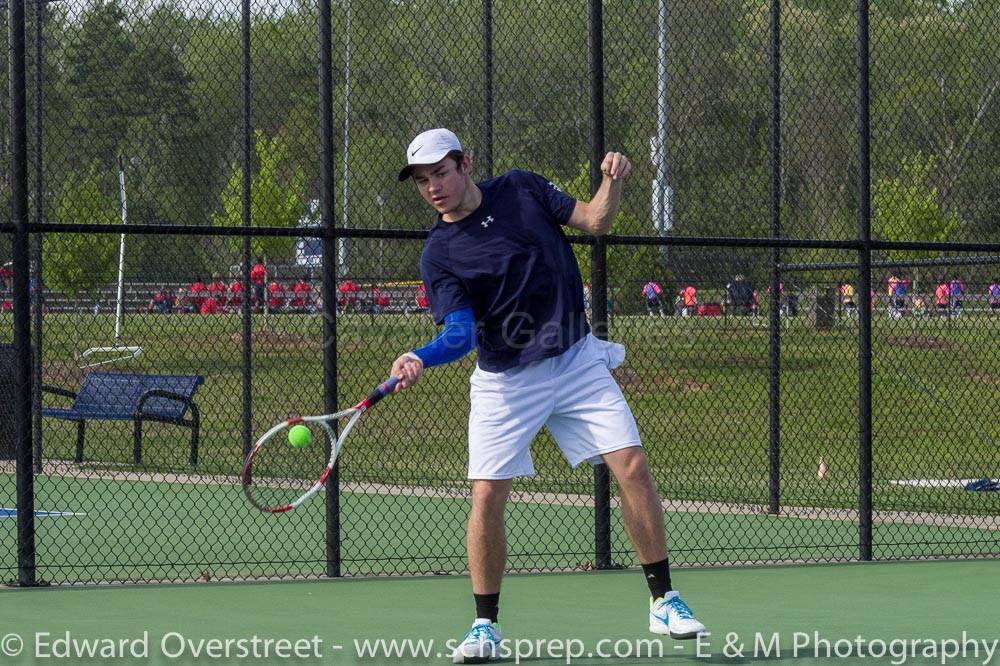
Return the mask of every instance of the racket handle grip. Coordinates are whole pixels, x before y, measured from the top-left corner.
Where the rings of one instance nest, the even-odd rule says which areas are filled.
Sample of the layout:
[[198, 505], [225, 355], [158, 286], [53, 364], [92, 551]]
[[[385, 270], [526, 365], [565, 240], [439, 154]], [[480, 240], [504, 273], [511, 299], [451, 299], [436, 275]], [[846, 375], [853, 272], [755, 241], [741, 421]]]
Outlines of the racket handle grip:
[[396, 377], [391, 377], [366, 396], [365, 402], [369, 407], [373, 406], [385, 397], [393, 393], [400, 379]]

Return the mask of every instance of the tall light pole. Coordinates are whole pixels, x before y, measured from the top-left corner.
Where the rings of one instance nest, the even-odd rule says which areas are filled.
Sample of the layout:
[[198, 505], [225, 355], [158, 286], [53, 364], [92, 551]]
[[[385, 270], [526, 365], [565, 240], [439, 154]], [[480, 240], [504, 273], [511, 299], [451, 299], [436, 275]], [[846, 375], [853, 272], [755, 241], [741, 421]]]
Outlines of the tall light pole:
[[[654, 227], [661, 237], [666, 237], [673, 226], [673, 192], [669, 185], [667, 133], [668, 129], [667, 78], [668, 41], [667, 36], [667, 0], [659, 0], [658, 5], [657, 85], [657, 93], [656, 102], [657, 112], [656, 135], [650, 139], [651, 159], [656, 170], [652, 184], [651, 209]], [[663, 245], [661, 252], [664, 264], [668, 262], [668, 247]]]
[[[342, 227], [347, 229], [350, 225], [350, 110], [351, 86], [351, 65], [352, 51], [351, 34], [352, 8], [350, 0], [347, 1], [346, 8], [346, 36], [344, 70], [345, 84], [344, 82], [343, 119], [343, 152], [342, 203]], [[349, 270], [349, 251], [347, 238], [340, 238], [338, 242], [338, 277], [345, 277]]]

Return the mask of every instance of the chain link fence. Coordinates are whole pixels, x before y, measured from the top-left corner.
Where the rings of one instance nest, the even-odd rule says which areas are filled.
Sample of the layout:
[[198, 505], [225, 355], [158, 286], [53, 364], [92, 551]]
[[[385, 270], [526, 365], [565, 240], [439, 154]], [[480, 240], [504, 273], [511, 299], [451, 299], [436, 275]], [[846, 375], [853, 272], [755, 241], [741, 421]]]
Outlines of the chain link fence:
[[[13, 5], [2, 16], [12, 68], [3, 72], [3, 224], [0, 235], [0, 521], [0, 576], [19, 585], [454, 573], [466, 570], [468, 380], [475, 356], [429, 371], [423, 381], [359, 425], [341, 459], [332, 491], [281, 517], [261, 515], [244, 502], [238, 475], [255, 436], [287, 415], [329, 413], [360, 398], [385, 377], [393, 358], [436, 334], [417, 265], [431, 216], [412, 184], [395, 182], [408, 140], [427, 127], [448, 126], [461, 137], [480, 180], [520, 167], [540, 173], [577, 199], [589, 199], [604, 150], [622, 150], [634, 164], [611, 237], [598, 240], [570, 231], [593, 328], [629, 349], [615, 376], [634, 412], [662, 495], [672, 562], [687, 565], [997, 556], [1000, 547], [1000, 422], [1000, 239], [998, 235], [1000, 1], [858, 3], [860, 10], [812, 2], [601, 2], [389, 1], [119, 3], [42, 0]], [[622, 525], [616, 491], [603, 466], [571, 469], [544, 430], [531, 447], [538, 476], [517, 480], [508, 513], [509, 568], [519, 571], [581, 570], [637, 565]], [[322, 468], [324, 452], [316, 446], [301, 453], [306, 476]]]

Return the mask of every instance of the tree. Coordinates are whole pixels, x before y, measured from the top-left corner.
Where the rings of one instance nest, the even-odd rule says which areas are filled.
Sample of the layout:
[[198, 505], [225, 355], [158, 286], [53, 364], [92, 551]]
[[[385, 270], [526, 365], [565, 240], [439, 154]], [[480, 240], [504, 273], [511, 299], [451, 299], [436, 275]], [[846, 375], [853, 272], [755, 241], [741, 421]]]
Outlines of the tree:
[[133, 77], [138, 69], [133, 61], [136, 46], [125, 26], [126, 14], [117, 2], [98, 1], [82, 14], [82, 22], [73, 35], [67, 47], [68, 86], [75, 108], [70, 120], [76, 137], [77, 155], [88, 162], [95, 161], [109, 171], [115, 168], [119, 147], [126, 135], [136, 87]]
[[[667, 269], [661, 264], [659, 249], [651, 244], [637, 246], [617, 246], [609, 247], [607, 257], [607, 273], [614, 284], [609, 284], [609, 291], [616, 288], [629, 290], [634, 286], [637, 293], [640, 286], [649, 279], [664, 280]], [[612, 225], [611, 233], [623, 235], [650, 235], [654, 232], [650, 223], [645, 223], [634, 215], [619, 211]], [[584, 163], [579, 166], [578, 176], [561, 186], [566, 193], [578, 200], [590, 201], [589, 165]], [[591, 281], [592, 270], [591, 245], [574, 245], [573, 248], [585, 283]], [[635, 186], [634, 179], [630, 176], [623, 187]]]
[[[94, 294], [99, 288], [112, 282], [115, 275], [117, 252], [116, 236], [112, 234], [66, 233], [49, 233], [44, 236], [43, 249], [45, 260], [43, 266], [45, 285], [50, 288], [76, 298], [83, 294]], [[93, 223], [98, 224], [114, 224], [119, 222], [117, 200], [102, 191], [102, 176], [95, 162], [85, 174], [71, 173], [63, 187], [57, 210], [57, 221], [67, 224]], [[76, 351], [79, 356], [79, 307], [76, 313]]]
[[[937, 164], [937, 157], [919, 154], [903, 160], [897, 176], [882, 179], [876, 183], [873, 199], [873, 228], [877, 235], [885, 240], [903, 241], [947, 242], [960, 227], [961, 221], [957, 213], [945, 211], [942, 206], [938, 189], [929, 184]], [[933, 257], [937, 252], [911, 250], [899, 250], [889, 253], [898, 259], [914, 259]], [[919, 277], [915, 281], [914, 291], [919, 290]]]
[[[251, 219], [254, 226], [277, 227], [295, 227], [304, 211], [305, 176], [301, 167], [287, 167], [288, 147], [279, 137], [269, 139], [258, 130], [255, 134], [255, 152], [259, 167], [251, 177]], [[242, 210], [243, 168], [234, 163], [231, 177], [222, 194], [222, 211], [211, 216], [215, 225], [235, 227], [242, 226]], [[296, 239], [292, 237], [256, 236], [251, 239], [251, 253], [271, 259], [290, 259]], [[242, 247], [242, 237], [232, 237], [232, 246], [238, 252]]]

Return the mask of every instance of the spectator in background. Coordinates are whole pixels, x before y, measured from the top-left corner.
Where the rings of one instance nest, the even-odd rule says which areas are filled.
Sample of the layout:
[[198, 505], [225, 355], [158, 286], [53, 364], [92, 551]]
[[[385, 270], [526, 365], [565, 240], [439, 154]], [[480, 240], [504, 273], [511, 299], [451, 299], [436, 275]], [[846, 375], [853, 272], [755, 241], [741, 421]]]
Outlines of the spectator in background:
[[926, 301], [923, 296], [915, 294], [913, 301], [913, 314], [918, 317], [924, 317], [927, 313], [927, 308]]
[[236, 278], [230, 285], [229, 290], [228, 305], [232, 310], [237, 311], [241, 309], [243, 302], [243, 286], [241, 278]]
[[844, 312], [848, 314], [852, 314], [856, 313], [855, 293], [855, 289], [852, 284], [848, 283], [841, 284], [839, 289]]
[[659, 312], [660, 317], [665, 316], [662, 300], [661, 301], [662, 287], [656, 282], [651, 280], [643, 285], [642, 292], [646, 300], [647, 311], [650, 317], [654, 316], [654, 310]]
[[951, 301], [951, 312], [953, 316], [960, 316], [963, 310], [964, 299], [964, 295], [966, 287], [965, 283], [958, 276], [954, 276], [949, 285]]
[[785, 305], [785, 310], [788, 315], [793, 317], [798, 315], [798, 295], [795, 291], [791, 290], [785, 295], [783, 282], [779, 284], [779, 292], [781, 300]]
[[13, 305], [12, 300], [8, 299], [4, 299], [0, 305], [0, 311], [5, 312], [13, 312]]
[[994, 280], [989, 286], [987, 292], [990, 307], [992, 310], [996, 310], [1000, 309], [1000, 282]]
[[898, 316], [898, 312], [896, 306], [896, 289], [900, 279], [893, 273], [891, 273], [887, 280], [888, 311], [890, 316]]
[[199, 277], [193, 282], [189, 288], [189, 295], [195, 311], [200, 311], [201, 306], [206, 298], [207, 288], [203, 280]]
[[753, 313], [754, 307], [754, 290], [743, 274], [737, 274], [732, 282], [726, 285], [726, 301], [727, 311], [731, 305], [732, 312], [745, 316]]
[[415, 294], [415, 301], [418, 311], [428, 311], [429, 303], [426, 292], [426, 288], [422, 280], [418, 285]]
[[312, 311], [312, 300], [311, 293], [312, 289], [311, 280], [311, 276], [308, 272], [304, 277], [300, 278], [292, 287], [293, 294], [292, 307], [296, 312], [308, 312]]
[[937, 311], [939, 315], [948, 315], [950, 311], [949, 305], [950, 299], [950, 289], [948, 283], [944, 282], [935, 287], [935, 302]]
[[0, 266], [0, 286], [4, 292], [8, 292], [12, 291], [13, 277], [13, 267], [12, 263], [7, 263]]
[[267, 271], [266, 266], [262, 257], [257, 257], [255, 265], [250, 269], [250, 280], [253, 291], [253, 299], [252, 304], [259, 310], [263, 310], [265, 302], [265, 296], [267, 277]]
[[680, 316], [687, 317], [697, 314], [696, 310], [697, 306], [697, 288], [692, 285], [688, 285], [681, 290], [680, 294], [682, 307]]
[[906, 301], [908, 293], [909, 281], [903, 278], [895, 278], [895, 283], [891, 285], [890, 300], [890, 311], [893, 316], [899, 317], [904, 313], [906, 306]]
[[165, 286], [161, 286], [151, 299], [148, 305], [147, 311], [151, 313], [168, 314], [173, 312], [174, 300], [173, 294], [169, 292]]
[[[783, 282], [779, 282], [778, 287], [778, 302], [779, 314], [783, 316], [788, 315], [784, 295], [784, 286]], [[771, 292], [770, 287], [768, 287], [767, 292], [769, 295]]]
[[276, 281], [272, 281], [267, 285], [268, 297], [268, 305], [271, 312], [279, 312], [284, 309], [286, 302], [286, 291], [283, 285]]
[[339, 287], [340, 296], [338, 302], [341, 312], [347, 312], [353, 310], [357, 310], [359, 300], [358, 296], [359, 288], [358, 284], [352, 280], [348, 279], [343, 281]]
[[371, 299], [373, 310], [374, 312], [379, 313], [385, 310], [389, 306], [390, 302], [389, 296], [385, 294], [377, 287], [373, 286], [371, 289]]
[[183, 291], [177, 300], [177, 312], [189, 314], [198, 312], [200, 310], [196, 306], [189, 290]]
[[212, 315], [220, 313], [220, 306], [219, 302], [215, 297], [209, 296], [210, 297], [204, 298], [199, 308], [200, 315]]
[[207, 289], [209, 298], [214, 298], [216, 302], [216, 307], [220, 309], [224, 308], [226, 304], [226, 296], [227, 288], [218, 273], [213, 273], [212, 280]]

